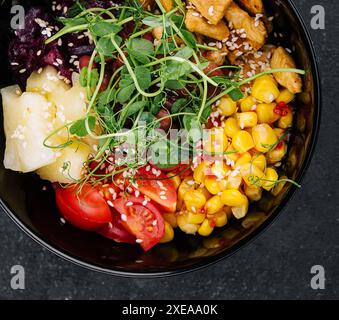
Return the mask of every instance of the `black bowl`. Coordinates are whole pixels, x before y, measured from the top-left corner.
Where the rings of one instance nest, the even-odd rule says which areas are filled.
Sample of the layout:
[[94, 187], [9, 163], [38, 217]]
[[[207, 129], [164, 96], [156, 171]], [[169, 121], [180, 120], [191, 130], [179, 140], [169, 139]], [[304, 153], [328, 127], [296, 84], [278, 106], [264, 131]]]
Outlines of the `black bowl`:
[[[17, 225], [36, 241], [59, 256], [84, 267], [114, 275], [137, 277], [151, 277], [166, 276], [194, 270], [207, 266], [231, 255], [264, 231], [280, 213], [295, 191], [295, 186], [287, 185], [276, 198], [268, 194], [257, 204], [253, 206], [245, 219], [231, 223], [225, 228], [215, 232], [208, 238], [188, 236], [178, 233], [173, 243], [158, 246], [146, 253], [136, 246], [120, 245], [91, 233], [82, 232], [68, 225], [62, 225], [56, 208], [53, 191], [50, 185], [33, 175], [24, 175], [5, 170], [2, 164], [0, 170], [0, 186], [1, 206]], [[264, 1], [269, 15], [275, 15], [273, 22], [276, 34], [284, 33], [285, 37], [271, 40], [293, 50], [298, 67], [306, 70], [304, 81], [304, 92], [299, 95], [296, 120], [289, 155], [284, 167], [289, 177], [300, 183], [302, 177], [310, 161], [316, 141], [320, 118], [320, 87], [316, 59], [310, 38], [299, 14], [292, 2], [288, 0]], [[9, 34], [9, 8], [2, 6], [0, 16], [0, 56], [3, 62], [0, 67], [1, 87], [11, 84], [11, 77], [7, 65], [7, 49]], [[4, 134], [2, 132], [0, 146], [2, 159], [5, 143]], [[42, 189], [47, 185], [47, 191]]]

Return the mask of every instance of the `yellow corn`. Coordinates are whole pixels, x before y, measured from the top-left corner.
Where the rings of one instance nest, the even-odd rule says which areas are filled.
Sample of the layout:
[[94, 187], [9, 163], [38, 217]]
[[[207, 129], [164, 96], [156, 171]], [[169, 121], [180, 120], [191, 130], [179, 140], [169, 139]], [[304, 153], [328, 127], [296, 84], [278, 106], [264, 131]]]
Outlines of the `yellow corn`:
[[252, 112], [252, 111], [250, 112], [244, 112], [238, 113], [236, 114], [236, 118], [241, 129], [254, 127], [258, 122], [258, 117], [256, 112]]
[[211, 172], [212, 174], [218, 177], [225, 177], [228, 171], [229, 173], [230, 169], [223, 161], [217, 161], [212, 165]]
[[292, 93], [287, 89], [283, 89], [280, 93], [276, 100], [278, 103], [281, 102], [285, 102], [287, 104], [294, 100], [294, 94]]
[[223, 191], [221, 195], [221, 200], [224, 205], [232, 207], [237, 207], [242, 205], [248, 201], [245, 195], [243, 195], [240, 191], [233, 189], [229, 189], [224, 191]]
[[163, 213], [163, 216], [164, 220], [168, 222], [173, 228], [177, 228], [178, 227], [177, 223], [177, 219], [176, 214], [172, 213]]
[[255, 148], [257, 151], [265, 153], [269, 151], [272, 147], [278, 140], [272, 128], [267, 124], [261, 124], [252, 128], [252, 135], [255, 146]]
[[240, 169], [240, 172], [244, 181], [247, 185], [251, 187], [255, 185], [256, 186], [261, 186], [262, 184], [262, 180], [260, 179], [264, 179], [265, 173], [253, 164], [251, 163], [247, 163], [249, 164], [242, 165]]
[[219, 182], [215, 176], [207, 176], [205, 179], [204, 184], [205, 188], [213, 195], [214, 195], [218, 194], [221, 190], [221, 187]]
[[234, 118], [228, 118], [224, 123], [224, 131], [227, 136], [231, 138], [235, 135], [235, 133], [241, 130], [237, 120]]
[[228, 144], [228, 140], [226, 135], [224, 132], [223, 128], [215, 128], [210, 130], [210, 135], [208, 139], [204, 145], [204, 150], [208, 152], [209, 153], [220, 153], [224, 152], [227, 148]]
[[163, 26], [159, 26], [155, 27], [153, 30], [152, 28], [152, 33], [153, 37], [157, 40], [161, 40], [163, 35]]
[[226, 225], [228, 221], [227, 215], [225, 211], [221, 211], [217, 213], [216, 213], [213, 218], [216, 227], [222, 227]]
[[210, 199], [212, 196], [209, 192], [205, 187], [199, 187], [197, 190], [199, 191], [205, 196], [206, 200]]
[[275, 185], [278, 179], [278, 175], [275, 169], [271, 168], [267, 168], [265, 175], [265, 180], [262, 185], [262, 186], [265, 190], [270, 191]]
[[174, 231], [171, 225], [172, 224], [169, 224], [166, 220], [165, 223], [165, 232], [164, 236], [160, 242], [161, 243], [167, 243], [173, 240], [174, 236]]
[[219, 182], [220, 190], [222, 191], [228, 188], [228, 179], [224, 178], [226, 179], [221, 179], [221, 180], [217, 182]]
[[239, 189], [242, 183], [242, 177], [240, 173], [236, 175], [231, 174], [228, 178], [227, 190], [228, 189]]
[[241, 111], [243, 112], [247, 112], [252, 111], [252, 110], [256, 104], [256, 99], [254, 97], [250, 96], [249, 96], [241, 100], [240, 107]]
[[267, 161], [269, 164], [273, 164], [279, 162], [283, 159], [286, 154], [287, 150], [287, 146], [285, 142], [283, 141], [281, 141], [276, 148], [275, 148], [266, 154], [267, 160]]
[[266, 123], [270, 124], [273, 123], [279, 119], [279, 115], [274, 112], [276, 105], [275, 103], [271, 103], [269, 104], [258, 104], [256, 111], [258, 116], [258, 123]]
[[176, 189], [176, 191], [179, 187], [181, 183], [181, 179], [179, 175], [176, 173], [172, 172], [168, 174], [168, 177], [172, 178], [170, 179], [173, 183]]
[[[275, 187], [271, 190], [271, 194], [275, 196], [279, 195], [280, 193], [283, 189], [286, 184], [286, 181], [280, 181], [279, 183], [275, 185]], [[287, 179], [287, 177], [285, 176], [281, 176], [280, 179], [281, 180]]]
[[197, 190], [191, 190], [185, 193], [184, 200], [187, 210], [194, 212], [195, 212], [200, 209], [205, 205], [206, 201], [206, 199], [203, 193]]
[[195, 189], [193, 177], [187, 177], [189, 178], [185, 178], [181, 183], [178, 189], [178, 195], [177, 208], [179, 211], [182, 207], [184, 199], [185, 194], [189, 191]]
[[239, 159], [240, 155], [240, 153], [236, 152], [235, 154], [234, 151], [239, 151], [235, 149], [233, 149], [235, 148], [231, 145], [230, 144], [226, 150], [226, 152], [230, 152], [227, 155], [227, 159], [231, 160], [235, 162]]
[[228, 96], [224, 96], [220, 101], [220, 105], [219, 103], [218, 109], [220, 112], [222, 116], [226, 116], [226, 117], [230, 116], [235, 113], [237, 109], [237, 105], [235, 101], [234, 101]]
[[195, 169], [193, 175], [194, 180], [200, 184], [203, 183], [204, 178], [207, 172], [206, 172], [208, 169], [208, 164], [204, 161], [200, 163], [199, 164]]
[[232, 144], [233, 148], [241, 153], [242, 153], [246, 152], [254, 147], [254, 143], [252, 137], [247, 131], [241, 130], [242, 131], [238, 131], [234, 136], [232, 140]]
[[261, 199], [262, 195], [262, 189], [261, 187], [253, 186], [248, 186], [246, 183], [244, 189], [244, 190], [247, 197], [252, 201], [259, 201]]
[[201, 225], [198, 230], [198, 233], [202, 236], [208, 236], [213, 232], [214, 228], [211, 224], [210, 220], [206, 219], [205, 219]]
[[280, 128], [273, 128], [273, 130], [279, 140], [285, 133], [285, 130]]
[[187, 222], [191, 224], [201, 224], [204, 220], [206, 216], [206, 214], [201, 212], [196, 213], [192, 212], [188, 212], [187, 215]]
[[249, 203], [247, 197], [245, 197], [247, 201], [241, 205], [236, 207], [232, 207], [231, 209], [234, 217], [237, 219], [241, 219], [245, 217], [248, 211], [248, 209]]
[[293, 113], [290, 111], [289, 111], [286, 116], [282, 116], [279, 120], [278, 124], [279, 128], [286, 129], [291, 127], [293, 123]]
[[223, 207], [224, 206], [221, 200], [220, 196], [216, 195], [215, 195], [206, 202], [205, 208], [207, 212], [207, 214], [214, 214], [221, 210]]
[[247, 153], [242, 154], [236, 162], [235, 165], [235, 167], [237, 167], [250, 162], [252, 158], [251, 154], [249, 152], [245, 152]]
[[252, 89], [252, 96], [258, 100], [263, 102], [266, 103], [270, 103], [274, 101], [279, 95], [280, 93], [276, 83], [273, 77], [269, 75], [265, 75], [255, 80]]
[[196, 224], [192, 224], [188, 223], [187, 218], [187, 214], [180, 214], [182, 215], [178, 215], [177, 220], [178, 225], [180, 229], [184, 232], [188, 234], [192, 234], [194, 235], [198, 230], [199, 226]]
[[262, 171], [265, 172], [267, 164], [266, 158], [265, 155], [261, 154], [255, 154], [250, 162]]

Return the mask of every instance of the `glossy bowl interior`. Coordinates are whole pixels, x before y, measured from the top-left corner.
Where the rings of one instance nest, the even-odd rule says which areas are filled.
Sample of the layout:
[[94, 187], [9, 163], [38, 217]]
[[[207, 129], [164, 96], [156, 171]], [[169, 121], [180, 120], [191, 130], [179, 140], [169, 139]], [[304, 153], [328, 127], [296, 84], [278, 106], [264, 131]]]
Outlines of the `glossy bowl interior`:
[[[138, 246], [120, 245], [91, 233], [83, 232], [68, 225], [61, 225], [55, 203], [54, 194], [50, 185], [33, 174], [24, 175], [5, 170], [1, 163], [0, 168], [0, 194], [2, 207], [19, 226], [34, 239], [55, 253], [73, 262], [92, 269], [117, 275], [150, 277], [170, 275], [193, 270], [217, 261], [230, 255], [261, 233], [278, 215], [295, 190], [290, 184], [276, 197], [267, 194], [260, 202], [253, 206], [245, 219], [228, 224], [225, 228], [214, 232], [210, 237], [204, 238], [184, 235], [178, 232], [173, 243], [157, 246], [149, 252], [145, 253]], [[292, 3], [286, 0], [266, 0], [265, 5], [269, 15], [274, 15], [274, 29], [277, 34], [283, 33], [285, 37], [277, 39], [272, 38], [272, 42], [293, 49], [298, 67], [306, 70], [304, 81], [304, 92], [299, 95], [294, 131], [288, 158], [284, 165], [289, 178], [299, 181], [308, 165], [315, 145], [319, 122], [320, 94], [319, 82], [314, 53], [309, 37], [300, 17]], [[9, 37], [9, 8], [4, 3], [0, 7], [0, 56], [2, 62], [0, 66], [0, 88], [12, 83], [7, 61], [7, 48]], [[2, 127], [0, 127], [0, 158], [3, 159], [5, 140]], [[47, 191], [42, 189], [47, 185]]]

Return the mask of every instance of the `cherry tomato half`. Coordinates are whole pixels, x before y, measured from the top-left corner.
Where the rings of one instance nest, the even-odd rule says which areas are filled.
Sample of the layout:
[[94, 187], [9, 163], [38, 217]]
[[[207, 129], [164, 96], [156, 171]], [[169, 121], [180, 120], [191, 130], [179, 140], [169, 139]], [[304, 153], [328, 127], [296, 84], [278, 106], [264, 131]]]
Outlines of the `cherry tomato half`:
[[65, 219], [67, 221], [74, 226], [84, 230], [93, 231], [98, 229], [108, 223], [112, 221], [112, 217], [110, 209], [104, 198], [100, 194], [98, 190], [87, 183], [82, 189], [80, 193], [77, 186], [68, 187], [64, 188], [59, 185], [55, 185], [56, 201], [57, 206], [61, 214]]
[[150, 250], [154, 246], [159, 243], [164, 236], [165, 231], [164, 224], [164, 220], [158, 209], [150, 202], [145, 203], [144, 197], [140, 197], [130, 196], [131, 197], [117, 199], [114, 203], [114, 207], [121, 215], [122, 224], [130, 233], [134, 235], [136, 239], [136, 243], [140, 244], [142, 248], [146, 251]]

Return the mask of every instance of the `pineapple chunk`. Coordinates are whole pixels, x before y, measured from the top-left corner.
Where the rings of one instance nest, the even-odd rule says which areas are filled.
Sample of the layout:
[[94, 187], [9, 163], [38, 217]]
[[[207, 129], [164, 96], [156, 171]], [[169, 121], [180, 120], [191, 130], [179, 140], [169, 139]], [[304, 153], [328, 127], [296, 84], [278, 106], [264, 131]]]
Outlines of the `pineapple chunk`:
[[225, 23], [221, 21], [216, 25], [212, 25], [207, 22], [204, 18], [200, 16], [193, 10], [188, 10], [185, 21], [187, 29], [191, 32], [195, 32], [208, 37], [221, 41], [228, 38], [230, 33], [228, 28]]
[[71, 145], [57, 152], [57, 159], [54, 163], [41, 168], [37, 172], [42, 179], [52, 182], [67, 183], [71, 183], [82, 178], [84, 170], [84, 166], [88, 159], [91, 153], [91, 149], [88, 145], [83, 143], [79, 141], [74, 141]]
[[52, 92], [60, 90], [61, 92], [67, 90], [71, 87], [64, 82], [64, 81], [59, 79], [57, 70], [51, 66], [46, 66], [41, 73], [33, 72], [27, 81], [27, 85], [26, 90], [28, 92], [35, 92], [44, 95], [48, 96]]
[[23, 93], [22, 95], [18, 86], [11, 86], [1, 90], [3, 103], [4, 121], [4, 126], [6, 138], [6, 148], [4, 162], [5, 168], [21, 172], [31, 172], [43, 166], [49, 165], [55, 161], [55, 151], [44, 146], [43, 143], [50, 130], [47, 119], [51, 118], [50, 109], [50, 105], [46, 98], [36, 93]]
[[201, 14], [204, 17], [212, 24], [215, 25], [219, 23], [223, 18], [226, 10], [229, 5], [231, 4], [232, 0], [191, 0], [191, 2], [195, 7]]

